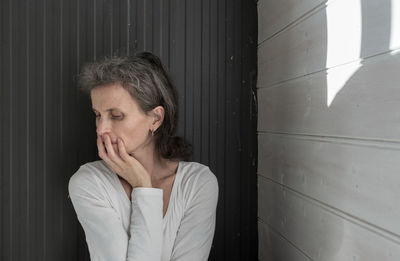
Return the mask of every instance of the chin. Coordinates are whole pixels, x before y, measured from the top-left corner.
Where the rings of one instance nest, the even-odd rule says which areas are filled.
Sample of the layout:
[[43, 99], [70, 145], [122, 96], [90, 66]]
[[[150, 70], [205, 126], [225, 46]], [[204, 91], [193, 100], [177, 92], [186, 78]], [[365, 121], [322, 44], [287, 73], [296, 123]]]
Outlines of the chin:
[[126, 148], [126, 152], [127, 151], [129, 155], [133, 156], [134, 157], [139, 155], [137, 154], [143, 155], [141, 154], [146, 154], [146, 155], [151, 151], [151, 147], [149, 143], [146, 143], [142, 144], [136, 145], [136, 147], [130, 149]]
[[134, 156], [135, 152], [135, 150], [129, 149], [126, 150], [127, 152], [130, 156]]
[[139, 148], [134, 148], [136, 149], [127, 150], [128, 154], [134, 157], [138, 155], [137, 154], [141, 151], [140, 150]]

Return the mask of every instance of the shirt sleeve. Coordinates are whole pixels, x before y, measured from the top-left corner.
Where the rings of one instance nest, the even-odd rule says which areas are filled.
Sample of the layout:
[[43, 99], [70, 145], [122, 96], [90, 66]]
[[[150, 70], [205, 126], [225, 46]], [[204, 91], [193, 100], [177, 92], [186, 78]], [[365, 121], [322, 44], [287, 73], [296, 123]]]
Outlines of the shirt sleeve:
[[175, 241], [171, 258], [171, 261], [182, 261], [186, 260], [195, 261], [204, 261], [208, 259], [215, 230], [216, 212], [218, 197], [218, 183], [216, 178], [209, 169], [207, 174], [197, 179], [195, 183], [194, 188], [190, 188], [190, 195], [187, 204], [184, 216], [179, 227]]
[[161, 259], [162, 244], [162, 216], [163, 194], [161, 189], [149, 188], [135, 188], [132, 192], [132, 206], [130, 228], [129, 226], [130, 237], [123, 227], [122, 221], [116, 211], [111, 205], [106, 196], [106, 191], [96, 176], [83, 175], [80, 173], [74, 175], [69, 182], [69, 194], [78, 218], [85, 232], [86, 239], [92, 261], [96, 260], [103, 261], [141, 261], [145, 260], [158, 261]]

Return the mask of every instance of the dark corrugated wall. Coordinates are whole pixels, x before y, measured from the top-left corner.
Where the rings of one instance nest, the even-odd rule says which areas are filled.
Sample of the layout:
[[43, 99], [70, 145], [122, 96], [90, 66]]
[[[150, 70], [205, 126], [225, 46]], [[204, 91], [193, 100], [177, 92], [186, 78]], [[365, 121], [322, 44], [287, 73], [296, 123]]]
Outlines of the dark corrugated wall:
[[1, 160], [0, 198], [1, 214], [0, 260], [5, 261], [18, 260], [89, 260], [83, 232], [77, 220], [67, 193], [68, 179], [82, 163], [96, 159], [94, 119], [91, 113], [89, 99], [77, 90], [75, 78], [84, 62], [114, 53], [132, 53], [143, 50], [150, 50], [161, 56], [169, 68], [180, 93], [180, 126], [178, 132], [194, 145], [193, 160], [209, 165], [218, 178], [220, 189], [216, 232], [210, 260], [257, 260], [256, 199], [256, 135], [255, 98], [253, 90], [255, 86], [257, 24], [256, 1], [170, 0], [115, 1], [97, 0], [0, 0], [0, 46]]

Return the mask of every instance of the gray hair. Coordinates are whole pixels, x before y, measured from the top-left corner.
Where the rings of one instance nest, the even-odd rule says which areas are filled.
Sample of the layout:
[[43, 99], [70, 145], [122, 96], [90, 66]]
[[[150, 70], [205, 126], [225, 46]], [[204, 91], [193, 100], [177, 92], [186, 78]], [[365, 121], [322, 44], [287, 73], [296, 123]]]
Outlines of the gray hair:
[[133, 56], [121, 56], [107, 57], [85, 65], [79, 77], [79, 84], [84, 92], [90, 93], [91, 90], [97, 87], [114, 83], [118, 83], [129, 92], [131, 96], [138, 104], [141, 109], [146, 113], [158, 106], [162, 106], [165, 110], [165, 114], [163, 123], [154, 133], [156, 149], [161, 156], [167, 159], [180, 160], [187, 160], [190, 155], [190, 145], [184, 141], [181, 137], [174, 136], [178, 121], [178, 96], [177, 91], [160, 59], [152, 53], [147, 52], [143, 52]]

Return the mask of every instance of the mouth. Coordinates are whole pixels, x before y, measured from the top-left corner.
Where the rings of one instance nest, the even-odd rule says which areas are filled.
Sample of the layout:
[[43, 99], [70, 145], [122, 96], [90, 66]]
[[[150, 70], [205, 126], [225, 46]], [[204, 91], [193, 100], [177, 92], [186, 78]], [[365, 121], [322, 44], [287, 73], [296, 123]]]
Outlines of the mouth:
[[[112, 145], [118, 145], [118, 141], [117, 140], [113, 141], [110, 136], [108, 137], [110, 140]], [[105, 136], [101, 136], [102, 141], [105, 145], [106, 141], [106, 137]]]

